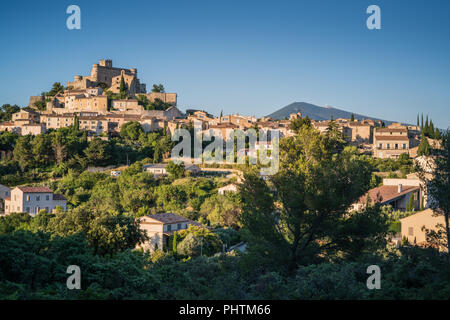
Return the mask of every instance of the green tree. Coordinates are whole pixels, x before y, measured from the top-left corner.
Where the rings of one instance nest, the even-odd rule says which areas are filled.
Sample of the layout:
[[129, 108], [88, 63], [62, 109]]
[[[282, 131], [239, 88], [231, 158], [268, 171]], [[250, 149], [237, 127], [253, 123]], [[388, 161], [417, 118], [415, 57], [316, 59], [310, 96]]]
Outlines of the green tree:
[[39, 134], [31, 141], [32, 151], [34, 157], [34, 161], [37, 166], [44, 166], [49, 165], [53, 157], [53, 150], [51, 142], [51, 137], [46, 134]]
[[177, 231], [179, 239], [179, 242], [177, 246], [177, 253], [187, 256], [193, 257], [203, 255], [210, 256], [218, 252], [222, 249], [222, 242], [218, 236], [218, 235], [207, 229], [207, 228], [190, 225], [187, 229]]
[[41, 111], [46, 110], [46, 105], [45, 101], [38, 101], [34, 102], [33, 106], [39, 110]]
[[137, 141], [141, 135], [144, 131], [141, 124], [139, 122], [135, 121], [129, 121], [122, 125], [120, 133], [120, 135], [123, 139], [133, 141]]
[[301, 127], [305, 125], [305, 126], [310, 127], [311, 125], [311, 120], [308, 116], [304, 116], [306, 117], [300, 118], [300, 117], [295, 119], [291, 121], [290, 125], [290, 129], [297, 133], [298, 133]]
[[427, 138], [424, 133], [422, 136], [421, 141], [418, 147], [418, 151], [417, 152], [418, 156], [426, 156], [430, 155], [431, 151], [431, 147], [430, 146]]
[[[360, 160], [350, 153], [337, 153], [334, 147], [335, 143], [328, 141], [333, 138], [322, 135], [312, 128], [303, 127], [297, 136], [281, 140], [280, 148], [280, 168], [277, 174], [268, 178], [276, 191], [276, 197], [273, 197], [271, 191], [263, 180], [247, 173], [241, 192], [243, 197], [243, 224], [256, 237], [272, 243], [272, 248], [278, 252], [273, 255], [283, 256], [290, 269], [294, 270], [301, 261], [305, 262], [319, 254], [324, 254], [339, 250], [352, 250], [343, 246], [339, 238], [353, 239], [359, 232], [351, 227], [357, 225], [359, 216], [351, 217], [347, 216], [348, 208], [368, 189], [371, 173], [365, 162]], [[376, 214], [366, 214], [366, 220], [376, 217]], [[373, 236], [370, 232], [364, 236], [369, 239]]]
[[355, 119], [353, 112], [351, 115], [350, 121], [353, 122]]
[[121, 77], [119, 89], [119, 97], [120, 99], [124, 99], [128, 97], [128, 88], [124, 80], [123, 75]]
[[[441, 145], [441, 149], [436, 151], [436, 156], [434, 159], [434, 163], [432, 173], [433, 178], [429, 180], [427, 179], [426, 174], [427, 173], [425, 169], [420, 170], [421, 179], [428, 185], [427, 191], [430, 207], [438, 214], [444, 216], [445, 224], [445, 232], [447, 240], [447, 245], [450, 253], [450, 228], [449, 224], [450, 208], [450, 131], [448, 130], [442, 134]], [[448, 259], [450, 260], [450, 255], [448, 255]]]
[[21, 170], [24, 171], [28, 168], [33, 166], [34, 160], [32, 148], [32, 137], [29, 135], [25, 136], [23, 136], [18, 138], [13, 152], [14, 156], [14, 158], [18, 163], [20, 167]]
[[175, 231], [172, 239], [172, 250], [173, 254], [176, 254], [177, 252], [177, 234]]
[[224, 226], [228, 227], [237, 228], [240, 226], [240, 214], [241, 210], [239, 205], [229, 197], [225, 195], [220, 195], [216, 194], [208, 198], [207, 198], [201, 206], [200, 213], [207, 218], [207, 219], [213, 227]]
[[162, 84], [156, 85], [158, 84], [153, 84], [152, 92], [160, 93], [164, 93], [165, 91], [164, 86]]
[[89, 142], [88, 147], [83, 151], [89, 164], [96, 166], [106, 165], [111, 157], [111, 149], [108, 141], [101, 140], [100, 138], [95, 138]]
[[169, 161], [166, 167], [166, 171], [170, 174], [169, 175], [175, 179], [178, 179], [184, 176], [185, 174], [185, 167], [183, 162], [176, 164], [175, 162], [171, 161]]
[[0, 107], [0, 122], [7, 121], [11, 121], [12, 117], [12, 113], [13, 114], [20, 111], [20, 107], [16, 105], [4, 104]]
[[61, 83], [57, 82], [55, 82], [52, 87], [52, 88], [47, 94], [47, 96], [54, 96], [58, 94], [59, 93], [64, 91], [64, 87]]

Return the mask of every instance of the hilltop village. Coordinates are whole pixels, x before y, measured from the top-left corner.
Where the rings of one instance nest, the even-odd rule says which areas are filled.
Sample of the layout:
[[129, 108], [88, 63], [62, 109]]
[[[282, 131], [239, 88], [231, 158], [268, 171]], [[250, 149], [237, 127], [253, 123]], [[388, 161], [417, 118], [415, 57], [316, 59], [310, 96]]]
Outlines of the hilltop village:
[[[235, 114], [213, 115], [203, 108], [178, 109], [177, 93], [166, 93], [163, 84], [146, 85], [139, 80], [137, 69], [115, 68], [111, 60], [100, 60], [87, 76], [77, 75], [64, 86], [56, 82], [50, 91], [31, 97], [25, 108], [4, 104], [0, 109], [0, 223], [1, 275], [5, 275], [6, 282], [0, 281], [0, 297], [38, 298], [59, 297], [107, 299], [144, 298], [180, 299], [189, 298], [227, 299], [322, 298], [327, 289], [330, 297], [371, 299], [379, 297], [375, 291], [367, 290], [365, 281], [359, 281], [368, 264], [383, 265], [383, 287], [403, 289], [382, 292], [383, 297], [422, 298], [430, 295], [447, 298], [448, 287], [440, 293], [450, 274], [441, 267], [447, 249], [443, 228], [447, 221], [440, 208], [445, 201], [446, 158], [438, 153], [449, 149], [448, 134], [435, 129], [429, 117], [412, 125], [351, 117], [317, 121], [297, 110], [283, 119]], [[195, 154], [182, 154], [188, 161], [176, 162], [171, 153], [176, 147], [173, 137], [176, 129], [185, 128], [190, 132], [196, 127], [205, 135], [219, 135], [224, 138], [228, 153], [237, 158], [237, 143], [231, 135], [238, 129], [248, 133], [278, 132], [279, 141], [271, 134], [255, 142], [254, 148], [245, 139], [245, 163], [189, 162]], [[83, 288], [77, 294], [64, 288], [67, 265], [81, 265]], [[278, 151], [279, 165], [274, 174], [264, 175], [260, 170], [262, 163], [251, 163], [248, 159], [266, 153], [271, 157]], [[420, 276], [403, 281], [396, 269]], [[423, 278], [423, 269], [444, 271], [432, 272]], [[410, 284], [416, 283], [417, 292], [410, 293]], [[214, 142], [203, 141], [205, 149]]]
[[[177, 93], [165, 93], [163, 85], [154, 85], [152, 91], [147, 93], [146, 84], [140, 82], [137, 70], [114, 67], [111, 60], [102, 60], [97, 64], [93, 65], [89, 76], [76, 75], [73, 81], [68, 82], [66, 87], [61, 86], [44, 95], [30, 97], [28, 106], [13, 114], [11, 121], [0, 122], [0, 131], [8, 131], [23, 135], [44, 133], [48, 130], [72, 126], [78, 120], [80, 130], [86, 130], [89, 136], [98, 136], [104, 139], [119, 134], [123, 124], [132, 121], [138, 121], [146, 133], [166, 129], [172, 133], [175, 128], [184, 126], [194, 121], [201, 121], [202, 130], [212, 132], [219, 131], [226, 140], [234, 129], [257, 128], [261, 130], [278, 130], [281, 136], [292, 136], [291, 121], [302, 117], [301, 113], [291, 114], [288, 119], [276, 120], [269, 117], [256, 118], [255, 116], [232, 114], [217, 117], [203, 110], [188, 109], [185, 114], [177, 108]], [[378, 158], [396, 158], [405, 153], [415, 158], [420, 138], [420, 126], [407, 126], [400, 123], [394, 123], [386, 127], [381, 120], [370, 120], [336, 119], [332, 120], [348, 142], [356, 146], [363, 152]], [[332, 121], [311, 121], [312, 125], [321, 132], [325, 132]]]

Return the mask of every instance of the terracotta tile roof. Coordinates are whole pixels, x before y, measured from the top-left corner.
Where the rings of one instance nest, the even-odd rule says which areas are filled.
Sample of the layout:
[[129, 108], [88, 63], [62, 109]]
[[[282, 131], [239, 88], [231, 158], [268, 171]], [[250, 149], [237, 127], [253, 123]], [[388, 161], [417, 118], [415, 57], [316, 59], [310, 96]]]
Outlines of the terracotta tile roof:
[[159, 221], [163, 223], [164, 224], [169, 224], [181, 222], [189, 222], [190, 220], [184, 217], [177, 215], [173, 213], [159, 213], [161, 214], [148, 215], [148, 217]]
[[219, 123], [221, 124], [212, 125], [208, 128], [213, 129], [230, 128], [237, 128], [237, 126], [233, 124], [229, 123]]
[[392, 141], [396, 140], [409, 141], [409, 138], [406, 136], [386, 136], [380, 135], [382, 136], [375, 136], [375, 139], [378, 140]]
[[405, 128], [376, 128], [376, 132], [407, 132], [407, 129]]
[[18, 187], [18, 189], [19, 189], [25, 193], [53, 193], [53, 192], [50, 188], [46, 187]]
[[374, 188], [370, 190], [364, 195], [359, 198], [358, 203], [362, 204], [366, 203], [367, 194], [369, 194], [369, 198], [372, 203], [377, 202], [385, 203], [390, 201], [394, 199], [407, 194], [411, 192], [419, 190], [419, 187], [415, 186], [402, 186], [402, 192], [398, 193], [398, 186], [379, 186], [381, 187]]

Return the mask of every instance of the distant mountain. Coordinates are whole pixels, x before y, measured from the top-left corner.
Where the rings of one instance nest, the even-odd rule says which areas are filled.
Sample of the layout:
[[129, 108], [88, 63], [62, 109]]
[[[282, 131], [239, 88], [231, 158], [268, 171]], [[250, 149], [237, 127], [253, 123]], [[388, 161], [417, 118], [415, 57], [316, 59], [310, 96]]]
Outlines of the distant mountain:
[[[352, 112], [350, 112], [328, 106], [322, 107], [308, 103], [304, 102], [294, 102], [274, 112], [267, 116], [280, 120], [284, 119], [293, 113], [301, 112], [303, 116], [307, 116], [314, 120], [329, 120], [332, 115], [334, 119], [341, 118], [345, 118], [350, 119]], [[354, 113], [354, 118], [359, 120], [364, 119], [380, 120], [384, 121], [387, 126], [393, 122], [385, 120]]]

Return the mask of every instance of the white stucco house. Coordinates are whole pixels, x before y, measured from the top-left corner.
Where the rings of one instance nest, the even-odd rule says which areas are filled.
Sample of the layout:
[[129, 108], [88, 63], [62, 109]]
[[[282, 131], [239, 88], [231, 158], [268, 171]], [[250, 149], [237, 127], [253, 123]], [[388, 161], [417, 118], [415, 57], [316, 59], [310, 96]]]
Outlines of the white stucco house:
[[38, 214], [40, 210], [44, 209], [48, 212], [54, 212], [57, 206], [61, 207], [63, 211], [67, 210], [67, 201], [65, 197], [58, 194], [54, 194], [52, 190], [47, 187], [16, 187], [11, 190], [9, 197], [5, 198], [5, 214], [8, 214], [16, 212], [24, 212], [28, 213], [32, 216]]

